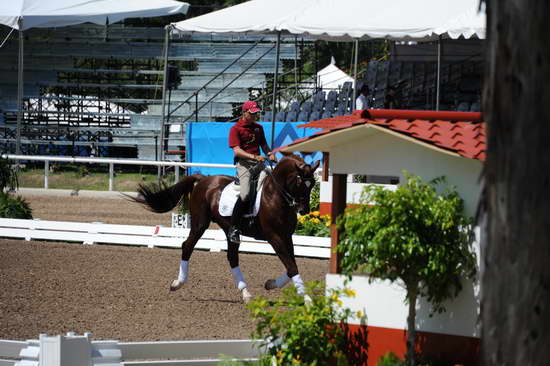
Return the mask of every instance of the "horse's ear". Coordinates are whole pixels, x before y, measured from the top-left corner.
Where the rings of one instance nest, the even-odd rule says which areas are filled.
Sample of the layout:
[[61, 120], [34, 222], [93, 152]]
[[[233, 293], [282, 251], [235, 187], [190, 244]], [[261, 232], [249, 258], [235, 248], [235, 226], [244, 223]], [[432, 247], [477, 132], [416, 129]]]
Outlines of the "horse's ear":
[[313, 172], [318, 168], [320, 164], [320, 160], [317, 160], [312, 166], [312, 172]]
[[303, 163], [296, 161], [295, 164], [297, 168], [297, 169], [302, 170], [304, 169], [302, 168], [304, 168], [306, 164], [304, 163]]

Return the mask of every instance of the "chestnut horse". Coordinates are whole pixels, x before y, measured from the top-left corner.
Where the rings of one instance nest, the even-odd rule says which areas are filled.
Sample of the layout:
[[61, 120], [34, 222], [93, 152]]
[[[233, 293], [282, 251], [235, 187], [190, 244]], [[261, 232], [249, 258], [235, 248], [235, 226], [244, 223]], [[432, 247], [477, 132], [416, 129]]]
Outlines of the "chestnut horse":
[[[282, 287], [292, 280], [299, 294], [304, 295], [304, 285], [299, 273], [295, 259], [292, 236], [297, 224], [296, 212], [303, 214], [309, 213], [310, 193], [315, 183], [314, 174], [319, 165], [319, 160], [312, 165], [306, 164], [301, 157], [287, 153], [264, 180], [261, 195], [260, 207], [258, 213], [249, 225], [241, 225], [242, 235], [250, 236], [268, 241], [285, 267], [287, 272], [277, 278], [266, 281], [265, 288], [269, 290]], [[239, 267], [238, 244], [231, 242], [228, 237], [231, 218], [219, 215], [219, 202], [223, 189], [236, 178], [222, 175], [206, 176], [197, 174], [185, 177], [177, 183], [169, 187], [165, 185], [139, 186], [138, 190], [139, 196], [133, 200], [144, 205], [153, 212], [162, 213], [170, 211], [183, 200], [187, 202], [191, 218], [191, 227], [189, 237], [182, 243], [182, 253], [178, 278], [171, 283], [170, 290], [174, 291], [182, 287], [188, 280], [188, 264], [194, 247], [212, 221], [218, 224], [226, 234], [228, 246], [227, 256], [236, 286], [240, 290], [244, 301], [248, 302], [252, 297]]]

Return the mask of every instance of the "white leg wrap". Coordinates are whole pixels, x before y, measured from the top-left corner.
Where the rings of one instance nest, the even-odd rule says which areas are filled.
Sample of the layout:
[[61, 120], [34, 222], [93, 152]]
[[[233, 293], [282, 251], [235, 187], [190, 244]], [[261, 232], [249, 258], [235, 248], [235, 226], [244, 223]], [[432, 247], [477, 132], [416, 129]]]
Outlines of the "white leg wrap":
[[275, 283], [277, 288], [282, 288], [291, 280], [285, 272], [284, 274], [280, 276], [275, 279]]
[[181, 259], [180, 264], [178, 279], [179, 282], [186, 282], [188, 278], [188, 268], [189, 262], [187, 261], [182, 260]]
[[239, 290], [244, 290], [247, 286], [246, 281], [245, 283], [244, 278], [239, 266], [236, 267], [231, 269], [233, 276], [233, 277], [235, 284]]
[[305, 289], [304, 284], [299, 274], [296, 275], [292, 277], [292, 279], [293, 282], [298, 294], [300, 295], [304, 295], [305, 293]]

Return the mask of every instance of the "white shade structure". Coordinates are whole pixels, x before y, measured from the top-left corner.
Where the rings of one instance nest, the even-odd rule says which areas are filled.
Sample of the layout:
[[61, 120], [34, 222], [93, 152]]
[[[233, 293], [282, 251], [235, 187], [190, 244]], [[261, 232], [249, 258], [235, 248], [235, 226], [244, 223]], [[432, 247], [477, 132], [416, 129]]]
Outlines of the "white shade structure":
[[440, 36], [444, 38], [485, 38], [485, 11], [479, 9], [479, 0], [420, 0], [416, 1], [400, 0], [373, 1], [369, 0], [252, 0], [241, 4], [173, 24], [176, 30], [183, 32], [240, 33], [271, 33], [282, 32], [329, 40], [359, 40], [379, 38], [399, 40], [437, 40]]
[[189, 4], [170, 0], [5, 0], [0, 3], [0, 23], [18, 30], [24, 30], [36, 27], [59, 27], [89, 22], [99, 24], [114, 23], [127, 18], [152, 17], [178, 14], [187, 12]]
[[66, 26], [90, 22], [101, 25], [114, 23], [127, 18], [151, 17], [171, 15], [188, 12], [189, 4], [170, 0], [2, 0], [0, 4], [0, 23], [19, 31], [18, 95], [18, 108], [16, 142], [16, 154], [20, 154], [20, 137], [22, 113], [24, 55], [23, 32], [28, 29], [37, 27], [41, 28]]

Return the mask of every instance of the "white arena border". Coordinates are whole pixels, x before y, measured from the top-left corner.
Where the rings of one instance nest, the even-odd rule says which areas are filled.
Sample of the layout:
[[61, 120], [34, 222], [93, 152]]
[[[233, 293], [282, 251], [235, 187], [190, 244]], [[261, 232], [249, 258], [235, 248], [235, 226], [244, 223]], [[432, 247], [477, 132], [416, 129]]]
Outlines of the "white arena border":
[[[88, 223], [57, 221], [14, 219], [0, 218], [0, 237], [30, 240], [41, 240], [71, 242], [79, 242], [85, 244], [112, 244], [146, 246], [150, 248], [158, 247], [171, 248], [181, 248], [181, 244], [189, 235], [189, 229], [154, 226], [121, 225], [98, 223]], [[329, 259], [331, 252], [329, 237], [317, 237], [293, 235], [294, 251], [296, 256], [314, 258]], [[220, 229], [214, 230], [208, 229], [196, 245], [196, 249], [208, 250], [212, 252], [219, 252], [228, 248], [225, 233]], [[239, 251], [249, 253], [276, 254], [270, 244], [265, 241], [260, 241], [250, 237], [242, 236]]]
[[75, 366], [144, 366], [148, 365], [177, 366], [214, 366], [219, 364], [223, 356], [230, 360], [249, 361], [257, 361], [265, 351], [261, 347], [262, 342], [248, 339], [228, 340], [201, 340], [179, 341], [137, 342], [121, 342], [117, 340], [91, 340], [91, 333], [85, 333], [82, 337], [71, 332], [65, 335], [51, 336], [40, 334], [39, 339], [34, 339], [23, 341], [0, 340], [0, 366], [57, 366], [61, 364]]

